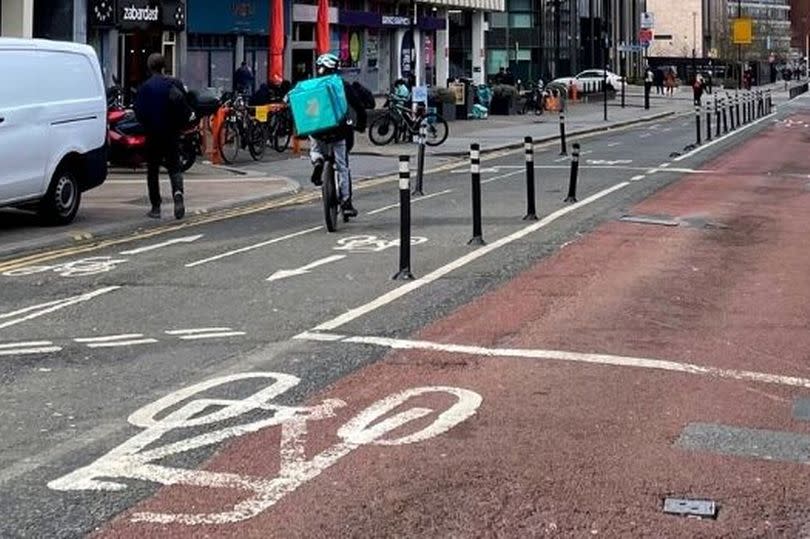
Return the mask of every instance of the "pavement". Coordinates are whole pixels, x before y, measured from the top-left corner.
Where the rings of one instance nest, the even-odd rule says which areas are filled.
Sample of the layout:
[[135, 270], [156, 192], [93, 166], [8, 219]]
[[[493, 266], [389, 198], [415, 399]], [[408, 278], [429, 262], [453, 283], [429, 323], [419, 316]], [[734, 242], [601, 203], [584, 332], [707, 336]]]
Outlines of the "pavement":
[[[471, 237], [469, 165], [452, 161], [425, 174], [426, 196], [412, 199], [411, 281], [393, 281], [400, 262], [397, 178], [360, 182], [354, 197], [362, 215], [333, 234], [324, 233], [318, 192], [303, 191], [294, 204], [195, 219], [181, 228], [19, 255], [0, 261], [0, 508], [0, 537], [73, 537], [506, 536], [803, 536], [806, 532], [809, 389], [806, 373], [806, 211], [810, 100], [803, 96], [758, 121], [684, 154], [695, 134], [691, 118], [677, 117], [576, 137], [583, 150], [576, 203], [565, 203], [571, 164], [554, 141], [536, 146], [537, 221], [527, 221], [523, 150], [488, 155], [482, 167], [483, 246], [467, 245]], [[710, 518], [696, 519], [663, 514], [664, 497], [711, 499], [719, 509]]]

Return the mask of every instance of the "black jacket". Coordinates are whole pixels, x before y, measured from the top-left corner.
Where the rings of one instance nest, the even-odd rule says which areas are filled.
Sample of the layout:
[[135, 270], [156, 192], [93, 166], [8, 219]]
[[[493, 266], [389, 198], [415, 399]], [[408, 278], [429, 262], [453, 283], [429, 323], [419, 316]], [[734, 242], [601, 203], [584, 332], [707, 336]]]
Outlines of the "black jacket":
[[[314, 135], [316, 139], [328, 142], [336, 142], [342, 140], [348, 141], [352, 139], [354, 134], [354, 130], [361, 131], [365, 131], [367, 124], [367, 113], [362, 101], [358, 96], [350, 84], [343, 80], [344, 89], [349, 107], [349, 112], [346, 119], [340, 126], [322, 133]], [[351, 125], [348, 120], [351, 120]]]
[[167, 136], [178, 133], [188, 120], [189, 108], [185, 89], [179, 80], [162, 75], [153, 75], [139, 87], [136, 97], [134, 108], [137, 119], [141, 123], [148, 134]]

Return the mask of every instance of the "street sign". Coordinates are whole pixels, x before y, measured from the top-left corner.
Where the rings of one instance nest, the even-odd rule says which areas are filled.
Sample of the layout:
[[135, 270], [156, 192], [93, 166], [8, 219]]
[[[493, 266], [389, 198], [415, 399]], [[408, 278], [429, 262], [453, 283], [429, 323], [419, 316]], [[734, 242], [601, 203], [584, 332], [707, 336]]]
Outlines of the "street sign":
[[733, 43], [737, 45], [747, 45], [753, 43], [753, 21], [749, 18], [739, 18], [733, 20]]
[[642, 12], [641, 17], [640, 28], [645, 29], [651, 29], [655, 27], [655, 18], [653, 12]]
[[639, 30], [638, 39], [641, 44], [646, 47], [652, 42], [653, 38], [653, 31], [650, 29], [645, 29], [643, 28]]

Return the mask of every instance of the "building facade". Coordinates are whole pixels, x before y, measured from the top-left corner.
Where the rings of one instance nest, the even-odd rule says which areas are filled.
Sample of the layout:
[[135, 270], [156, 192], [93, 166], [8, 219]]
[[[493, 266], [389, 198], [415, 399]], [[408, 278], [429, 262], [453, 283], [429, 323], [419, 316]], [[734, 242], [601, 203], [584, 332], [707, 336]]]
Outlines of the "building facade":
[[753, 44], [742, 46], [741, 51], [742, 59], [746, 61], [759, 61], [782, 60], [788, 57], [791, 46], [791, 0], [728, 0], [727, 5], [728, 17], [732, 19], [741, 16], [753, 19]]
[[806, 0], [791, 0], [791, 13], [790, 18], [791, 22], [792, 46], [795, 49], [807, 60], [808, 51], [810, 50], [810, 2]]

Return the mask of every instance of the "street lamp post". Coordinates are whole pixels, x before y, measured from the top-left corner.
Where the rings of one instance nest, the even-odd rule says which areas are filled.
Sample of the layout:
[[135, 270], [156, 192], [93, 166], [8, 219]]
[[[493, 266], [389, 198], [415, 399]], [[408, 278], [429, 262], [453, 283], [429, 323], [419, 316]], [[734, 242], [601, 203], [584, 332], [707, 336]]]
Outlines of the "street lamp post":
[[[744, 88], [743, 87], [743, 78], [742, 55], [741, 53], [742, 49], [742, 45], [738, 43], [738, 61], [739, 75], [738, 84], [740, 89]], [[737, 14], [738, 20], [742, 18], [742, 0], [737, 1], [738, 7], [738, 12]]]

